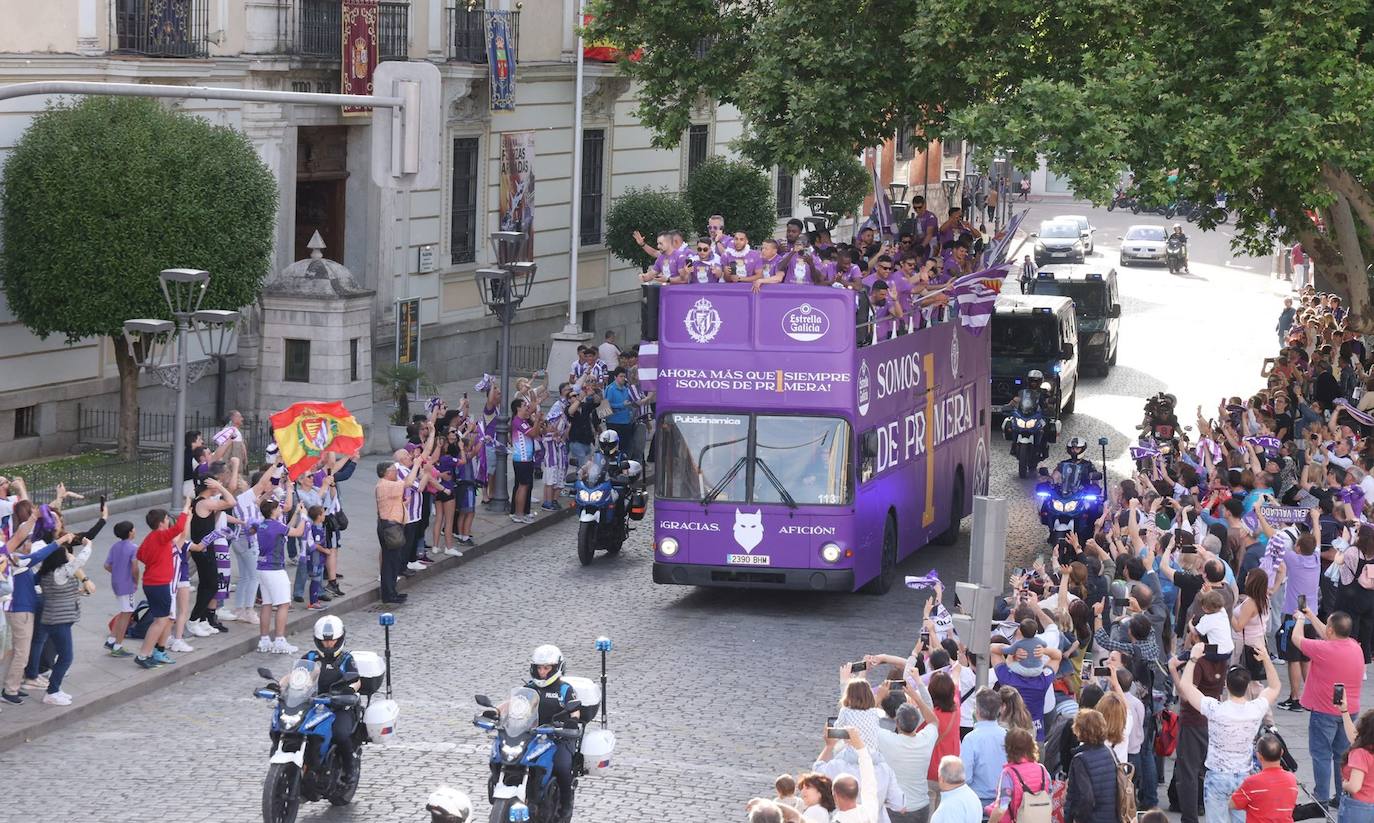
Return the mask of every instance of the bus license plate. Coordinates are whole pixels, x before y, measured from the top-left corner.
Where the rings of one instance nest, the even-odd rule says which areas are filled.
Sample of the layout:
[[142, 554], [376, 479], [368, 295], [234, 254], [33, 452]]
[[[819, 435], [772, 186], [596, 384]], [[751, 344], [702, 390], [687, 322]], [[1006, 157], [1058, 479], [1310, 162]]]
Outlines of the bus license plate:
[[727, 564], [738, 565], [765, 566], [770, 565], [770, 557], [765, 555], [737, 554], [727, 555]]

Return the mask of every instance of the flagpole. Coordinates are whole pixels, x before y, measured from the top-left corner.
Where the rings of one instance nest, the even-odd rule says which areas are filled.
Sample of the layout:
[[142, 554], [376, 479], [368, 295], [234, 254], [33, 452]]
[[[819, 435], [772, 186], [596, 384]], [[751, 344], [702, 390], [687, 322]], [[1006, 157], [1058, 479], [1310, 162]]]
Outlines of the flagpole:
[[582, 30], [584, 18], [585, 0], [577, 0], [577, 30], [574, 104], [571, 192], [569, 296], [568, 320], [563, 330], [565, 334], [577, 334], [580, 330], [578, 319], [578, 276], [580, 244], [581, 194], [583, 127], [584, 40]]

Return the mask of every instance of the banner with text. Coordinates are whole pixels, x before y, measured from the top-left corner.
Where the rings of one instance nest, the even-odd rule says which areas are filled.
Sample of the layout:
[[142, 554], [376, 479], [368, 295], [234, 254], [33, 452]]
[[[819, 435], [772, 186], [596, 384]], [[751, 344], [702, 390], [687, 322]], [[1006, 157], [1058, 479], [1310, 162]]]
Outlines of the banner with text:
[[499, 227], [501, 231], [517, 231], [525, 233], [526, 239], [519, 260], [534, 260], [533, 231], [535, 178], [533, 169], [534, 155], [534, 132], [512, 132], [501, 135], [499, 201]]
[[[374, 93], [373, 77], [377, 64], [379, 0], [342, 0], [342, 71], [341, 94], [369, 95]], [[371, 113], [371, 108], [363, 106], [343, 106], [343, 115], [364, 115]]]
[[490, 10], [485, 13], [486, 42], [490, 81], [490, 107], [492, 111], [513, 111], [515, 107], [515, 73], [516, 65], [514, 41], [512, 37], [512, 21], [511, 12], [507, 10]]

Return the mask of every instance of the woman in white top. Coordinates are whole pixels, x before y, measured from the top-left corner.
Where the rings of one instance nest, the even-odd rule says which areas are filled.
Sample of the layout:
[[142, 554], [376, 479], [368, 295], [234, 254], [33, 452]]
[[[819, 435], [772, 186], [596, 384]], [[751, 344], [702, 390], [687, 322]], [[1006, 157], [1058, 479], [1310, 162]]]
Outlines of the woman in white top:
[[829, 823], [834, 807], [832, 783], [829, 777], [812, 771], [802, 775], [798, 781], [798, 792], [805, 806], [802, 812], [802, 819], [808, 823]]

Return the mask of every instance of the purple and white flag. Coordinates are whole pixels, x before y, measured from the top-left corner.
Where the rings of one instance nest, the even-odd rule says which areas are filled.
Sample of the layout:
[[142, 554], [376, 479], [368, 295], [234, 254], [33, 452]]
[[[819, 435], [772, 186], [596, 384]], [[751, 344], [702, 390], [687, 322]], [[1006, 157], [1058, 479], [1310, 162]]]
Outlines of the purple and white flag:
[[1136, 460], [1149, 459], [1160, 455], [1161, 453], [1158, 449], [1152, 446], [1140, 445], [1140, 446], [1130, 446], [1131, 459]]
[[656, 341], [641, 341], [638, 348], [637, 370], [640, 387], [646, 394], [656, 390], [657, 370], [659, 355], [659, 347]]
[[[938, 640], [943, 640], [948, 637], [958, 637], [954, 630], [952, 616], [942, 602], [937, 602], [931, 613], [931, 621], [935, 624]], [[932, 598], [935, 586], [940, 583], [938, 572], [933, 570], [925, 575], [905, 577], [905, 585], [909, 588], [915, 590], [928, 589], [932, 590]]]
[[433, 396], [426, 401], [426, 414], [432, 414], [438, 408], [443, 401], [441, 397]]
[[1353, 406], [1344, 398], [1339, 398], [1334, 401], [1337, 407], [1337, 413], [1344, 412], [1364, 426], [1374, 426], [1374, 415], [1361, 411]]
[[874, 204], [869, 219], [880, 235], [893, 235], [893, 221], [891, 207], [885, 191], [880, 183], [878, 171], [876, 165], [872, 170], [872, 183], [874, 195]]
[[486, 373], [484, 373], [482, 377], [474, 386], [474, 391], [481, 393], [487, 393], [490, 389], [496, 376]]
[[217, 449], [227, 442], [241, 440], [241, 435], [237, 427], [232, 425], [227, 425], [214, 435], [212, 439]]
[[1246, 436], [1243, 441], [1254, 445], [1268, 454], [1276, 454], [1279, 450], [1281, 446], [1281, 441], [1276, 437], [1268, 435], [1262, 435], [1258, 436]]
[[980, 335], [990, 322], [998, 296], [996, 292], [982, 290], [961, 292], [954, 296], [959, 309], [960, 322], [971, 334]]
[[1198, 460], [1201, 461], [1205, 454], [1210, 454], [1214, 465], [1220, 465], [1223, 459], [1223, 452], [1219, 444], [1210, 438], [1204, 437], [1199, 442], [1195, 450]]

